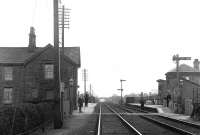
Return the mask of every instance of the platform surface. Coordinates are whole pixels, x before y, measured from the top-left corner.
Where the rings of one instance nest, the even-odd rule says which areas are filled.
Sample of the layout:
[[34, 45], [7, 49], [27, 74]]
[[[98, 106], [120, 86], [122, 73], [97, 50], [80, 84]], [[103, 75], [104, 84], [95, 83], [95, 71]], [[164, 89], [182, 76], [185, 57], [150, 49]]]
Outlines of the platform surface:
[[[145, 104], [144, 106], [152, 108], [156, 108], [157, 109], [159, 114], [165, 116], [176, 119], [187, 121], [195, 124], [200, 125], [200, 121], [196, 121], [192, 119], [189, 115], [179, 114], [173, 113], [173, 112], [170, 108], [162, 106], [163, 105], [147, 105]], [[131, 105], [136, 105], [140, 106], [140, 104], [136, 103], [128, 103]]]
[[41, 135], [72, 135], [71, 131], [72, 132], [78, 130], [83, 126], [84, 126], [85, 123], [87, 123], [87, 121], [90, 116], [94, 111], [96, 104], [97, 103], [90, 103], [89, 102], [88, 107], [84, 107], [83, 106], [82, 111], [80, 114], [78, 110], [73, 111], [73, 112], [72, 116], [68, 117], [64, 122], [63, 127], [60, 129], [50, 129], [48, 130], [44, 133]]

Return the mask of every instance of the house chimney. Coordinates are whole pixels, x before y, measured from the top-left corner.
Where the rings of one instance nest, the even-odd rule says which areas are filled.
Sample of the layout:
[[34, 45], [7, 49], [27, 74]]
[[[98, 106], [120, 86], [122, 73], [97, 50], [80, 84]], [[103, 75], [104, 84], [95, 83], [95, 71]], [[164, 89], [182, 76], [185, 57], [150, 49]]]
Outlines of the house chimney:
[[33, 52], [36, 47], [36, 41], [35, 28], [34, 27], [30, 27], [29, 40], [29, 44], [28, 48], [30, 52]]
[[200, 61], [197, 59], [195, 59], [193, 63], [195, 72], [199, 72], [199, 67]]

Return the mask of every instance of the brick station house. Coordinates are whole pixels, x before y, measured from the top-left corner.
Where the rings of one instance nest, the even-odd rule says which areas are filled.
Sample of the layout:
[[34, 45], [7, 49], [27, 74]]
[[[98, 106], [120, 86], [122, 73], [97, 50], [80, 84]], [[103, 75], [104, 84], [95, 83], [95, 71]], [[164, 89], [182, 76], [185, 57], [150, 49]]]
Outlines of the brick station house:
[[157, 80], [158, 84], [158, 94], [160, 101], [160, 103], [164, 105], [165, 106], [167, 106], [167, 99], [168, 101], [168, 107], [172, 109], [174, 112], [188, 114], [186, 115], [191, 115], [193, 111], [193, 109], [198, 107], [200, 103], [200, 79], [199, 60], [195, 59], [193, 63], [195, 65], [192, 67], [190, 66], [185, 64], [181, 64], [179, 67], [179, 72], [180, 84], [179, 88], [178, 88], [176, 67], [173, 69], [166, 73], [166, 80], [162, 80], [162, 79]]
[[168, 94], [167, 90], [165, 89], [167, 89], [166, 80], [160, 79], [157, 80], [158, 84], [158, 104], [162, 104], [166, 106], [166, 100], [165, 100]]
[[[44, 47], [36, 47], [36, 38], [35, 31], [33, 27], [31, 27], [29, 37], [29, 43], [28, 47], [0, 47], [0, 105], [10, 104], [15, 105], [21, 103], [27, 102], [31, 102], [35, 103], [54, 100], [55, 96], [55, 85], [56, 87], [55, 80], [55, 54], [54, 47], [49, 44]], [[60, 52], [64, 51], [64, 56], [60, 56], [60, 66], [61, 82], [63, 82], [64, 96], [64, 102], [63, 106], [65, 114], [69, 114], [70, 106], [73, 110], [76, 106], [76, 100], [78, 80], [78, 69], [80, 66], [80, 47], [64, 47], [62, 50], [60, 47]], [[70, 78], [74, 82], [72, 86], [69, 85]]]

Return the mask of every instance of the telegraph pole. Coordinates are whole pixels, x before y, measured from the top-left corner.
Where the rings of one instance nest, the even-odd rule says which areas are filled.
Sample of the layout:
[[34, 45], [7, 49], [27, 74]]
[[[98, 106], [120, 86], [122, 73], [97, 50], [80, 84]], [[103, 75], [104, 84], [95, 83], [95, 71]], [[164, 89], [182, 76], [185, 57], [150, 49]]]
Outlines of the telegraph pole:
[[91, 93], [92, 87], [90, 83], [90, 85], [90, 95], [91, 97]]
[[87, 77], [87, 73], [86, 69], [83, 70], [83, 74], [84, 86], [84, 96], [86, 93], [86, 85]]
[[[64, 5], [63, 4], [62, 8], [58, 8], [58, 25], [59, 37], [61, 33], [61, 40], [60, 42], [60, 37], [58, 42], [62, 45], [62, 49], [60, 50], [59, 49], [59, 53], [61, 51], [61, 55], [59, 55], [59, 58], [63, 58], [62, 59], [66, 56], [64, 54], [65, 34], [65, 28], [68, 28], [69, 30], [69, 14], [68, 14], [70, 9], [66, 9]], [[64, 90], [65, 84], [63, 78], [64, 80], [64, 70], [62, 70], [60, 76], [61, 80], [60, 81], [60, 87], [62, 88], [60, 92], [60, 102], [61, 114], [61, 118], [63, 122], [63, 114], [64, 116], [63, 111], [63, 106], [64, 94]], [[61, 63], [62, 62], [64, 61], [60, 61], [60, 66], [59, 64], [61, 70], [61, 65], [63, 65], [63, 63]], [[70, 97], [70, 103], [72, 102]], [[70, 87], [69, 92], [71, 89]], [[70, 91], [69, 93], [71, 93]]]
[[53, 4], [54, 8], [53, 6], [54, 10], [54, 46], [58, 52], [59, 46], [59, 31], [58, 27], [59, 29], [58, 16], [58, 0], [53, 0]]
[[58, 15], [58, 0], [53, 0], [53, 5], [54, 13], [53, 11], [54, 19], [54, 27], [53, 25], [54, 29], [54, 41], [55, 57], [55, 72], [54, 70], [55, 76], [55, 96], [54, 113], [54, 128], [57, 129], [61, 128], [62, 126], [62, 117], [60, 98], [60, 62], [59, 45], [59, 32]]

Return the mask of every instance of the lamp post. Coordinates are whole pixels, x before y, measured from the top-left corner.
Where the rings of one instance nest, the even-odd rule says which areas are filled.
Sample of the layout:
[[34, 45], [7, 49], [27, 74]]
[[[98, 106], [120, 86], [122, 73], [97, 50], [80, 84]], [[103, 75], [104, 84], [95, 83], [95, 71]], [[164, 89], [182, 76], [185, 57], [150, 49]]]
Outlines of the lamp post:
[[71, 93], [73, 92], [71, 92], [73, 88], [74, 82], [74, 81], [71, 77], [69, 80], [69, 87], [70, 85], [69, 89], [69, 93], [70, 107], [70, 112], [68, 113], [72, 114], [72, 94]]
[[77, 86], [77, 82], [75, 86], [73, 87], [75, 88], [74, 92], [75, 90], [74, 94], [75, 98], [74, 99], [75, 103], [74, 104], [74, 109], [77, 110], [77, 106], [79, 94], [78, 90], [79, 86], [78, 84]]
[[121, 89], [116, 89], [121, 91], [121, 102], [120, 102], [122, 106], [122, 100], [123, 102], [122, 98], [122, 94], [123, 90], [122, 82], [126, 81], [127, 80], [120, 79], [121, 87]]

